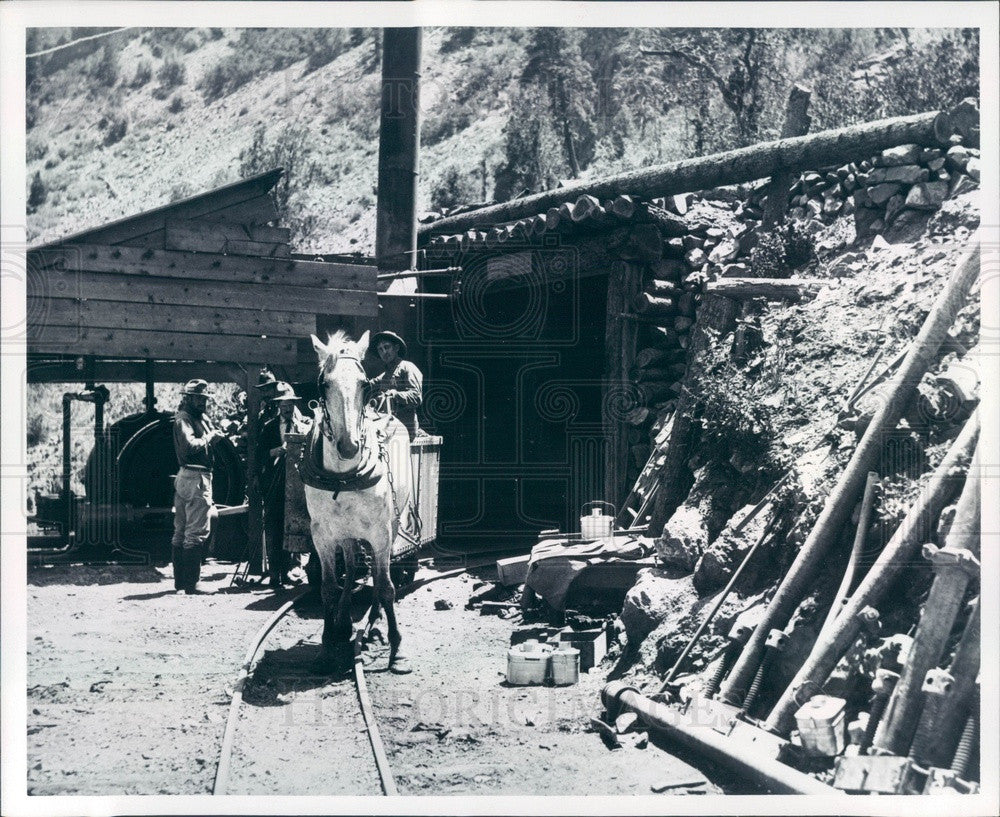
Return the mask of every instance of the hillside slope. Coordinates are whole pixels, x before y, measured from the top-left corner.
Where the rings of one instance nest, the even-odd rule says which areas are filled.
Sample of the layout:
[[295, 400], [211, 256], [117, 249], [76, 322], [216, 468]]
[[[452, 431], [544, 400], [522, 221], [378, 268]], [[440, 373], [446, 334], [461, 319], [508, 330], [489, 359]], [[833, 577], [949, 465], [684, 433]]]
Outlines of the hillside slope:
[[[580, 177], [596, 176], [727, 148], [777, 135], [791, 82], [813, 85], [813, 129], [940, 107], [978, 91], [978, 41], [967, 31], [836, 30], [768, 32], [604, 29], [561, 29], [554, 35], [523, 28], [428, 28], [424, 29], [421, 89], [422, 128], [418, 209], [441, 208], [552, 187], [569, 176], [555, 88], [570, 88], [562, 111], [578, 145]], [[27, 113], [28, 242], [35, 245], [173, 201], [275, 166], [284, 166], [290, 178], [282, 205], [298, 251], [372, 252], [375, 220], [381, 40], [379, 29], [131, 29], [28, 60]], [[758, 36], [750, 69], [756, 72], [750, 98], [725, 100], [718, 89], [741, 80], [734, 59], [750, 36]], [[687, 55], [711, 52], [714, 74], [640, 53], [649, 39], [678, 47]], [[96, 29], [29, 29], [28, 53], [92, 34]], [[753, 107], [754, 132], [736, 135], [733, 128], [745, 104]], [[921, 66], [921, 84], [908, 81], [915, 66]]]

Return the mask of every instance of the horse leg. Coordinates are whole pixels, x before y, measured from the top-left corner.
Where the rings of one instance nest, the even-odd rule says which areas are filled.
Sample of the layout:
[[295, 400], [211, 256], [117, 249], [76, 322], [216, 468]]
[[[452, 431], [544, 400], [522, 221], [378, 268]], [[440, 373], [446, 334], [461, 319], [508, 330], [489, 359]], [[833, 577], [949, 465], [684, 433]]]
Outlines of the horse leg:
[[[333, 669], [335, 664], [334, 629], [331, 623], [336, 616], [339, 589], [336, 582], [336, 545], [331, 543], [324, 546], [316, 546], [316, 552], [319, 559], [322, 575], [320, 592], [324, 617], [324, 626], [321, 644], [321, 653], [313, 668], [322, 675]], [[314, 525], [313, 533], [315, 542], [320, 542]]]
[[391, 529], [384, 548], [375, 548], [375, 597], [384, 608], [388, 627], [388, 637], [390, 649], [389, 658], [389, 667], [391, 671], [401, 674], [411, 672], [408, 661], [399, 651], [401, 636], [398, 629], [394, 608], [395, 594], [395, 587], [392, 581], [389, 568], [391, 555]]
[[355, 577], [355, 555], [356, 543], [352, 540], [342, 540], [339, 550], [343, 553], [345, 570], [344, 582], [336, 608], [327, 612], [324, 624], [324, 642], [329, 645], [337, 659], [338, 669], [348, 669], [353, 657], [353, 650], [351, 642], [353, 627], [351, 612], [352, 593]]
[[379, 599], [376, 595], [373, 601], [364, 633], [364, 639], [367, 644], [376, 637], [384, 646], [386, 642], [381, 632], [376, 626], [381, 617], [381, 608]]

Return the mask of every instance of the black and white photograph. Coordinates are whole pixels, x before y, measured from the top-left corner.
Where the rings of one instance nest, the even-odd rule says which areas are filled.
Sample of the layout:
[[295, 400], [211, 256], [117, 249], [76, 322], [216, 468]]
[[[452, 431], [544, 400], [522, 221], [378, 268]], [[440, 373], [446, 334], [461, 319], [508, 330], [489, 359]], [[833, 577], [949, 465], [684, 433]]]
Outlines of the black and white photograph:
[[288, 2], [8, 2], [0, 4], [2, 27], [2, 811], [5, 816], [157, 814], [1000, 814], [998, 688], [1000, 496], [1000, 210], [998, 206], [998, 7], [994, 3]]

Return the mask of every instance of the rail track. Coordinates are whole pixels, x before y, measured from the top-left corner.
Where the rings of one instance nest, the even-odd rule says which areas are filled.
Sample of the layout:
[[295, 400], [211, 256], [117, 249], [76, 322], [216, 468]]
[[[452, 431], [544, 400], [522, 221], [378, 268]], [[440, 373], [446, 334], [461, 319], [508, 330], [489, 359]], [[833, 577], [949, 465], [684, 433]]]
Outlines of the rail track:
[[[323, 784], [331, 794], [394, 795], [398, 793], [375, 717], [365, 678], [359, 632], [356, 638], [352, 678], [317, 676], [306, 669], [319, 643], [323, 619], [295, 615], [303, 609], [308, 588], [300, 588], [295, 596], [281, 606], [258, 631], [251, 642], [234, 686], [212, 794], [296, 794], [305, 776], [323, 774]], [[305, 746], [296, 741], [295, 719], [320, 718], [329, 726], [324, 744]], [[366, 617], [368, 608], [362, 601], [363, 593], [355, 593], [352, 615], [355, 622]], [[273, 649], [266, 652], [262, 648], [269, 641]]]

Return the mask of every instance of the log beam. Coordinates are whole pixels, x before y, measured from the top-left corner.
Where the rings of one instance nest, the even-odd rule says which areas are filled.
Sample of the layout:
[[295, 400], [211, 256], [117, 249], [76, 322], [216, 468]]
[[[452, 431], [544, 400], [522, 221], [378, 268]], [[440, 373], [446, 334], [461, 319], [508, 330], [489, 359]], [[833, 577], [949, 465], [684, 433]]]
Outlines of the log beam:
[[506, 223], [578, 200], [581, 195], [588, 194], [598, 199], [613, 199], [622, 194], [649, 199], [771, 177], [779, 168], [792, 172], [854, 160], [903, 144], [943, 144], [952, 132], [950, 117], [945, 112], [933, 111], [915, 115], [885, 119], [799, 137], [777, 140], [721, 153], [635, 170], [596, 180], [583, 182], [444, 218], [420, 227], [418, 233], [424, 239], [433, 234], [461, 232], [474, 226]]
[[799, 299], [805, 297], [814, 297], [823, 286], [829, 285], [830, 281], [822, 279], [794, 279], [736, 278], [722, 278], [715, 281], [706, 283], [704, 287], [705, 293], [722, 296], [736, 300], [745, 300], [755, 298], [765, 298], [770, 300]]

